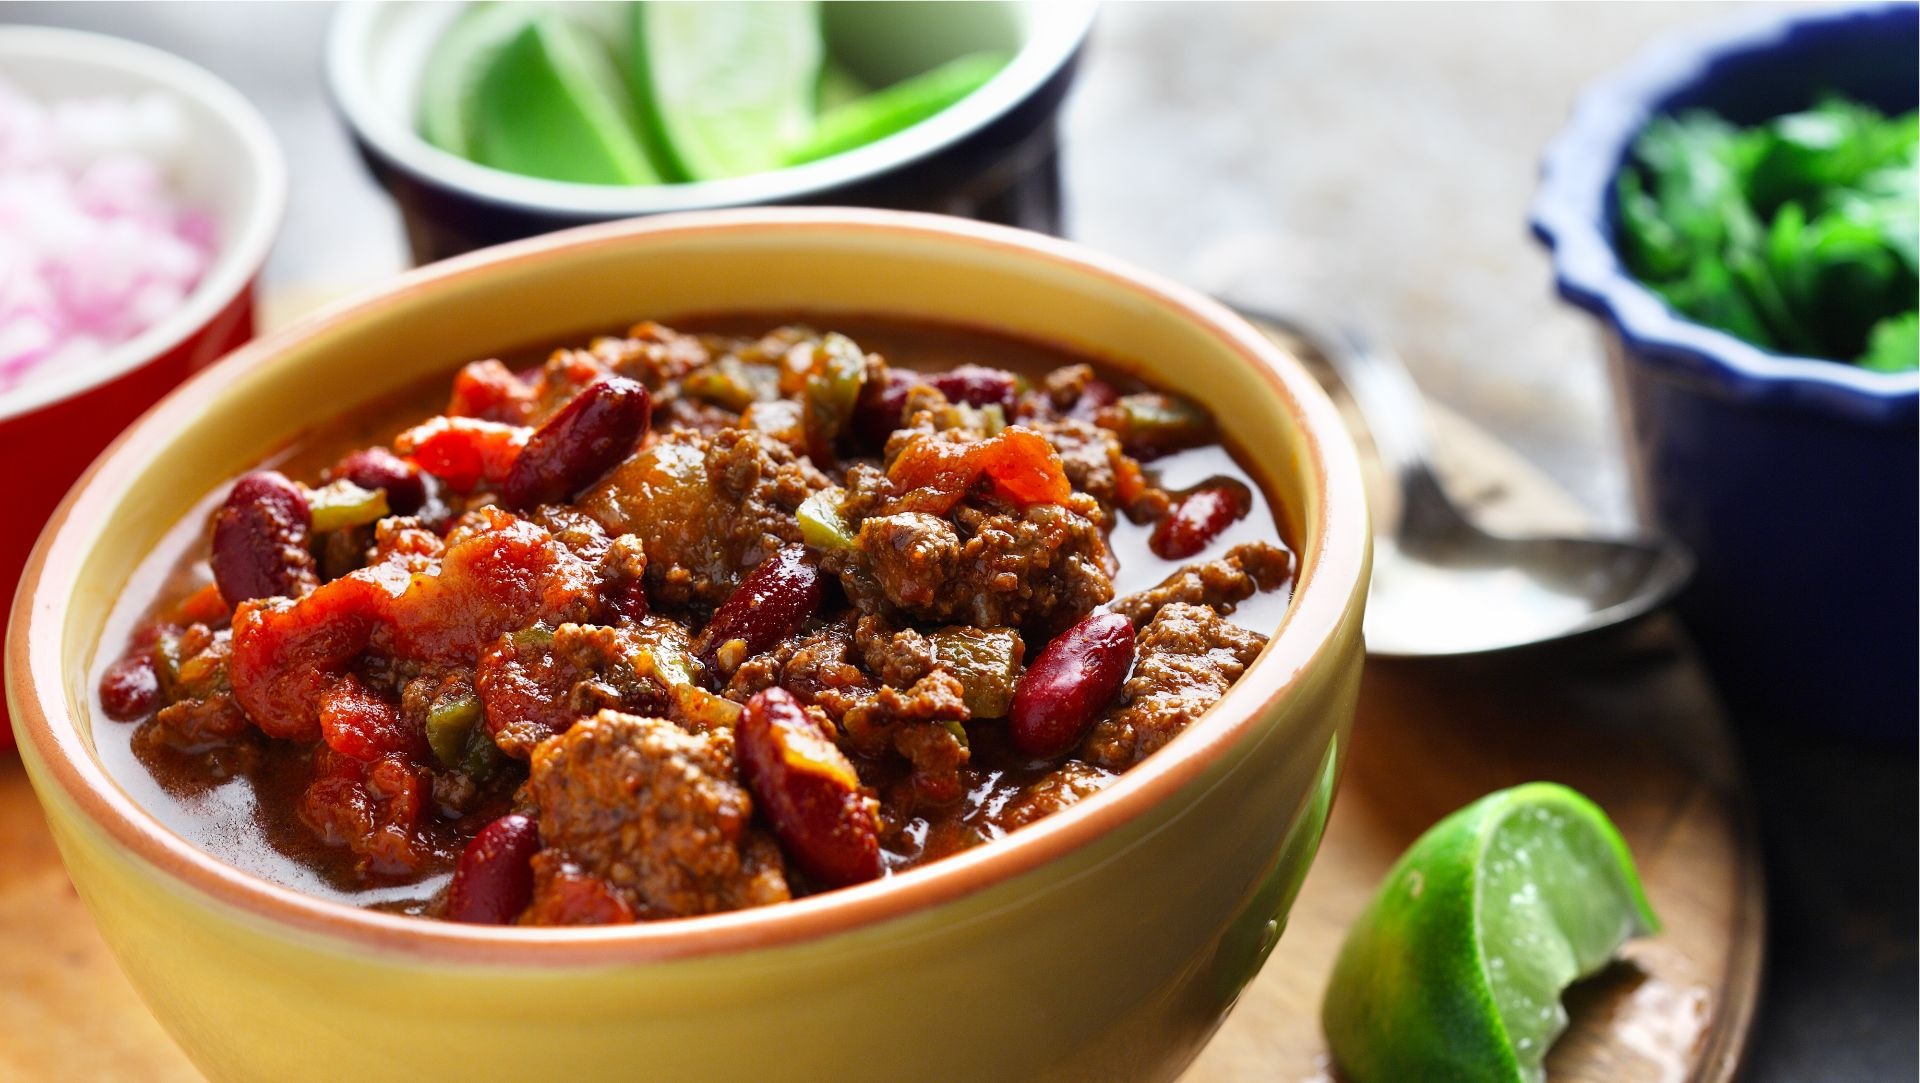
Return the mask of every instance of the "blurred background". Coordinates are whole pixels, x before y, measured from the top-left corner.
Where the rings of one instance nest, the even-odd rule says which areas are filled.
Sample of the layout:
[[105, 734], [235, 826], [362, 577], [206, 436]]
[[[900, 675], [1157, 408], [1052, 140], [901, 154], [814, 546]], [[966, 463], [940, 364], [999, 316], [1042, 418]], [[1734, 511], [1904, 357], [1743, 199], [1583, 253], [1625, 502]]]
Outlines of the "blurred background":
[[[1540, 149], [1563, 124], [1577, 90], [1663, 30], [1714, 17], [1716, 4], [1504, 7], [1497, 18], [1476, 18], [1457, 6], [1115, 4], [1103, 11], [1062, 122], [1069, 236], [1204, 288], [1228, 286], [1277, 306], [1350, 310], [1398, 345], [1432, 395], [1463, 410], [1553, 475], [1608, 525], [1625, 525], [1631, 509], [1623, 470], [1617, 469], [1606, 387], [1589, 321], [1553, 301], [1546, 257], [1525, 233]], [[84, 28], [147, 42], [202, 65], [239, 88], [265, 115], [285, 149], [292, 187], [286, 223], [261, 283], [267, 299], [348, 290], [408, 266], [397, 213], [360, 164], [323, 91], [321, 59], [328, 4], [130, 4], [2, 3], [0, 21]]]
[[[1547, 255], [1526, 233], [1540, 150], [1563, 124], [1579, 89], [1666, 30], [1727, 16], [1732, 4], [1502, 6], [1495, 12], [1442, 4], [1314, 5], [1138, 3], [1103, 8], [1062, 123], [1067, 235], [1197, 286], [1283, 310], [1354, 316], [1401, 349], [1427, 393], [1482, 426], [1550, 475], [1606, 528], [1625, 529], [1633, 520], [1611, 397], [1591, 319], [1554, 299]], [[1774, 944], [1750, 1076], [1760, 1080], [1913, 1079], [1915, 1048], [1915, 767], [1912, 755], [1799, 736], [1746, 736], [1767, 839]], [[37, 23], [95, 30], [152, 44], [202, 65], [240, 89], [264, 114], [285, 150], [292, 185], [287, 220], [261, 282], [267, 317], [378, 281], [409, 264], [398, 216], [357, 157], [323, 90], [321, 57], [327, 4], [0, 4], [0, 23]]]

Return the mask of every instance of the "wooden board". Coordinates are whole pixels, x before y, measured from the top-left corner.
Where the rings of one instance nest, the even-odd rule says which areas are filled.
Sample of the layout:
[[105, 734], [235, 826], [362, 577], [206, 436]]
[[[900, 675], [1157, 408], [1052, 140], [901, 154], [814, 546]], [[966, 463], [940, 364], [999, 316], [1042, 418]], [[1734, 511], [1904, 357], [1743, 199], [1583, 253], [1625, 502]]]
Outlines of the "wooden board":
[[[1399, 852], [1437, 818], [1490, 790], [1535, 778], [1564, 781], [1588, 793], [1615, 817], [1635, 853], [1665, 933], [1629, 947], [1625, 960], [1569, 996], [1574, 1025], [1549, 1058], [1551, 1079], [1619, 1083], [1729, 1080], [1738, 1062], [1757, 995], [1764, 920], [1758, 856], [1745, 812], [1746, 798], [1721, 714], [1690, 653], [1670, 626], [1657, 620], [1621, 637], [1589, 643], [1576, 652], [1470, 664], [1372, 663], [1367, 671], [1350, 759], [1324, 842], [1275, 954], [1186, 1077], [1186, 1083], [1338, 1079], [1318, 1034], [1318, 1001], [1343, 929]], [[162, 1083], [200, 1078], [142, 1005], [102, 943], [65, 876], [18, 762], [0, 756], [0, 928], [0, 1079], [137, 1079]], [[1549, 483], [1483, 434], [1448, 414], [1435, 415], [1447, 453], [1442, 472], [1496, 526], [1578, 526], [1582, 517]]]
[[1666, 927], [1660, 936], [1628, 945], [1623, 961], [1568, 996], [1572, 1027], [1549, 1056], [1549, 1079], [1617, 1083], [1732, 1079], [1755, 1004], [1764, 935], [1760, 874], [1729, 743], [1697, 669], [1669, 626], [1658, 621], [1606, 648], [1548, 666], [1372, 662], [1368, 667], [1349, 761], [1325, 840], [1272, 959], [1187, 1076], [1187, 1083], [1335, 1079], [1318, 1026], [1318, 1004], [1344, 929], [1400, 852], [1437, 819], [1491, 790], [1535, 779], [1562, 781], [1588, 794], [1614, 817], [1634, 853], [1653, 905]]
[[[1738, 1071], [1758, 997], [1766, 928], [1762, 871], [1747, 791], [1724, 715], [1682, 635], [1664, 616], [1600, 639], [1550, 651], [1467, 662], [1368, 662], [1348, 764], [1322, 846], [1274, 955], [1185, 1078], [1185, 1083], [1338, 1080], [1318, 1024], [1320, 998], [1344, 931], [1398, 855], [1434, 821], [1492, 790], [1532, 780], [1562, 781], [1588, 794], [1614, 818], [1634, 853], [1653, 906], [1666, 926], [1660, 936], [1629, 944], [1620, 963], [1569, 992], [1570, 1029], [1548, 1056], [1548, 1079], [1600, 1083], [1723, 1083]], [[1547, 478], [1483, 433], [1445, 410], [1431, 410], [1441, 473], [1483, 524], [1513, 532], [1581, 530], [1587, 518]], [[1391, 516], [1393, 500], [1374, 471], [1375, 506]], [[1342, 403], [1364, 447], [1364, 428]]]

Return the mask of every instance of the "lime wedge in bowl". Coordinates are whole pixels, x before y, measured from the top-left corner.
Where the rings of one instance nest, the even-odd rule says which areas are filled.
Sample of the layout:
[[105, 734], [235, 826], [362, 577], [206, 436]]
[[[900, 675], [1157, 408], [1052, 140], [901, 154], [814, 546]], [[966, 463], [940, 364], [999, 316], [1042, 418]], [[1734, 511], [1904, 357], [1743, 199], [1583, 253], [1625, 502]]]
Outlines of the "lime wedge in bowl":
[[483, 57], [473, 91], [471, 157], [484, 165], [533, 177], [590, 184], [639, 185], [661, 181], [639, 137], [636, 116], [616, 67], [599, 42], [558, 12], [547, 8], [527, 19], [498, 49]]
[[870, 87], [848, 68], [829, 57], [823, 64], [816, 92], [817, 110], [823, 114], [863, 97], [871, 92]]
[[472, 157], [476, 93], [479, 80], [506, 44], [532, 20], [536, 10], [522, 3], [480, 3], [464, 10], [434, 46], [422, 75], [418, 126], [421, 135], [432, 145], [463, 157]]
[[725, 0], [695, 3], [682, 0], [647, 0], [636, 5], [634, 52], [629, 66], [635, 93], [652, 139], [682, 178], [695, 181], [746, 175], [782, 167], [785, 149], [798, 143], [812, 131], [825, 49], [816, 3]]
[[1354, 1083], [1419, 1079], [1539, 1081], [1547, 1049], [1568, 1024], [1560, 993], [1570, 984], [1603, 968], [1626, 939], [1658, 930], [1624, 841], [1597, 805], [1558, 783], [1533, 783], [1493, 793], [1441, 821], [1419, 838], [1394, 866], [1366, 910], [1347, 932], [1323, 1004], [1323, 1025], [1335, 1060]]
[[809, 138], [793, 147], [787, 154], [788, 164], [799, 164], [842, 153], [901, 131], [944, 111], [982, 87], [1006, 65], [1008, 58], [1000, 53], [976, 53], [956, 58], [928, 71], [826, 111]]

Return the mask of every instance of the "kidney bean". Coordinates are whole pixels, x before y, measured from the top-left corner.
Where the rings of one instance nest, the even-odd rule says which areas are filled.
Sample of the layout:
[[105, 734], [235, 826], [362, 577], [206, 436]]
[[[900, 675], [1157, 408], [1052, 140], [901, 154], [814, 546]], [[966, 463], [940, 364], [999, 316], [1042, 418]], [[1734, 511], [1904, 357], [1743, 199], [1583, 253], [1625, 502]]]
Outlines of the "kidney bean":
[[867, 381], [856, 403], [852, 420], [853, 433], [864, 447], [877, 452], [883, 448], [891, 434], [902, 425], [906, 401], [911, 388], [923, 382], [919, 375], [900, 370], [889, 370], [884, 381]]
[[350, 453], [331, 470], [332, 477], [345, 479], [364, 489], [379, 489], [385, 491], [389, 509], [396, 515], [411, 515], [420, 510], [427, 500], [426, 482], [418, 466], [379, 446]]
[[614, 617], [637, 621], [644, 619], [650, 611], [649, 599], [643, 578], [623, 578], [610, 581], [603, 587], [602, 596], [605, 605]]
[[314, 559], [310, 551], [311, 515], [307, 500], [298, 486], [277, 471], [258, 471], [240, 478], [215, 516], [210, 563], [222, 597], [230, 607], [251, 599], [278, 596], [296, 597], [318, 584]]
[[1095, 612], [1056, 637], [1043, 648], [1018, 681], [1007, 721], [1009, 737], [1021, 752], [1038, 759], [1056, 758], [1074, 749], [1100, 713], [1117, 695], [1132, 666], [1135, 644], [1132, 624], [1126, 617], [1110, 612]]
[[488, 824], [469, 842], [458, 860], [449, 888], [446, 915], [449, 920], [469, 923], [502, 925], [511, 923], [531, 901], [533, 890], [532, 858], [541, 848], [537, 826], [530, 817], [511, 813]]
[[1080, 397], [1074, 400], [1072, 406], [1067, 407], [1067, 416], [1090, 422], [1100, 415], [1100, 411], [1120, 401], [1120, 392], [1114, 390], [1113, 385], [1095, 376], [1088, 379], [1085, 386], [1080, 389]]
[[830, 888], [872, 880], [881, 874], [877, 805], [862, 792], [854, 766], [832, 741], [829, 726], [806, 713], [791, 694], [776, 685], [751, 697], [736, 729], [736, 746], [741, 774], [787, 855], [812, 879]]
[[1154, 554], [1167, 560], [1180, 560], [1192, 557], [1203, 550], [1229, 526], [1247, 515], [1251, 508], [1251, 498], [1244, 486], [1234, 481], [1224, 480], [1193, 491], [1180, 498], [1156, 524], [1149, 538], [1149, 547]]
[[641, 383], [622, 377], [609, 377], [588, 386], [536, 430], [506, 476], [501, 494], [510, 505], [521, 507], [564, 502], [594, 483], [628, 456], [646, 433], [650, 422], [650, 394]]
[[801, 626], [820, 606], [822, 599], [822, 575], [818, 568], [807, 560], [804, 545], [789, 545], [755, 566], [721, 605], [702, 634], [702, 659], [712, 668], [717, 651], [731, 640], [742, 640], [746, 649], [742, 658], [769, 649]]
[[133, 649], [112, 664], [102, 676], [99, 691], [102, 706], [108, 717], [117, 721], [130, 721], [150, 715], [159, 706], [160, 692], [158, 674], [152, 655], [151, 647]]
[[1010, 414], [1014, 407], [1018, 389], [1017, 381], [1013, 374], [1000, 369], [968, 364], [943, 372], [927, 375], [925, 379], [944, 394], [949, 401], [978, 407], [993, 404], [1002, 405]]

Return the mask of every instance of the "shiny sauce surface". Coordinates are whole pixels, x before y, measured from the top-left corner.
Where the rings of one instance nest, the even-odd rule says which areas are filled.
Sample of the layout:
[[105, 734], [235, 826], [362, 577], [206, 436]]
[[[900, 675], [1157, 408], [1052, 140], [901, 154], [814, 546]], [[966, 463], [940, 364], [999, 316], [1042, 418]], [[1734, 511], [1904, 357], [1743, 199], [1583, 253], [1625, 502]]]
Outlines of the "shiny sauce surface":
[[[439, 855], [415, 875], [379, 882], [355, 875], [344, 852], [320, 845], [295, 812], [300, 792], [313, 776], [312, 755], [293, 743], [263, 739], [257, 732], [232, 747], [191, 755], [138, 742], [136, 726], [112, 721], [98, 710], [92, 734], [106, 770], [134, 801], [175, 832], [224, 862], [287, 887], [344, 903], [406, 913], [426, 913], [445, 885], [471, 822], [447, 823], [435, 843]], [[1063, 365], [1088, 364], [1121, 392], [1150, 388], [1121, 369], [1044, 344], [959, 327], [833, 316], [808, 319], [776, 314], [676, 320], [679, 331], [753, 335], [792, 321], [845, 333], [895, 366], [934, 373], [965, 364], [990, 365], [1034, 380]], [[1003, 835], [994, 822], [999, 810], [1046, 770], [1022, 759], [988, 725], [974, 733], [972, 784], [961, 802], [934, 815], [917, 815], [891, 838], [885, 857], [890, 872]], [[93, 688], [135, 629], [213, 580], [206, 560], [210, 516], [224, 495], [224, 486], [191, 510], [130, 578], [96, 655]], [[273, 467], [296, 479], [312, 480], [349, 450], [392, 441], [397, 433], [444, 408], [450, 375], [441, 375], [298, 436], [258, 467]], [[1142, 464], [1151, 483], [1175, 494], [1223, 477], [1244, 485], [1252, 500], [1250, 511], [1190, 559], [1212, 559], [1241, 543], [1263, 542], [1292, 551], [1293, 530], [1242, 457], [1218, 442], [1161, 455]], [[1189, 560], [1168, 561], [1147, 547], [1154, 525], [1114, 513], [1108, 540], [1119, 566], [1113, 582], [1116, 599], [1153, 586]], [[1290, 600], [1291, 587], [1250, 596], [1227, 619], [1269, 636], [1279, 628]], [[503, 357], [516, 370], [542, 361], [546, 347]], [[509, 808], [511, 793], [503, 791], [482, 804], [487, 817]]]

